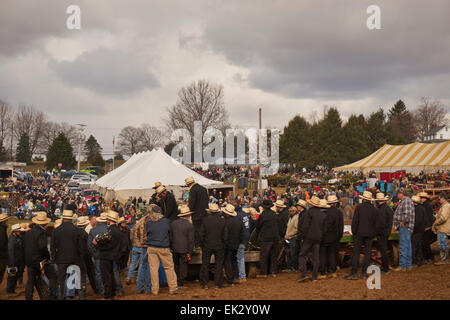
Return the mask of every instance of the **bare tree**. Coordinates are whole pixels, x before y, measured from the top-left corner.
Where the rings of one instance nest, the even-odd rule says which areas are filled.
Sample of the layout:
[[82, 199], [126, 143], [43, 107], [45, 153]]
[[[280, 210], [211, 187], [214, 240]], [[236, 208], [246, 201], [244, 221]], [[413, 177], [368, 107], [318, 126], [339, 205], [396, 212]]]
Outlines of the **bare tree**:
[[448, 110], [439, 100], [426, 97], [422, 97], [420, 104], [414, 112], [414, 118], [416, 125], [417, 137], [423, 141], [425, 133], [434, 128], [447, 124], [446, 114]]
[[171, 131], [182, 128], [188, 130], [192, 138], [194, 134], [194, 121], [201, 121], [202, 127], [203, 135], [208, 127], [213, 127], [222, 131], [229, 126], [228, 119], [228, 114], [224, 106], [224, 100], [223, 87], [204, 80], [200, 80], [189, 85], [181, 89], [178, 93], [178, 101], [172, 107], [168, 108], [168, 119], [165, 120], [168, 127]]
[[148, 124], [143, 124], [139, 129], [141, 137], [140, 146], [140, 151], [150, 151], [154, 149], [154, 148], [161, 147], [163, 144], [163, 135], [161, 131], [157, 128]]
[[7, 142], [7, 138], [11, 137], [11, 132], [10, 132], [12, 121], [12, 110], [10, 106], [5, 102], [1, 100], [0, 101], [0, 143], [2, 147], [6, 149]]
[[36, 152], [40, 144], [45, 131], [46, 115], [42, 112], [37, 110], [30, 106], [21, 105], [15, 114], [14, 119], [14, 135], [18, 141], [23, 134], [28, 134], [30, 141], [30, 150], [33, 155]]
[[142, 140], [141, 131], [137, 128], [131, 126], [127, 126], [121, 130], [118, 137], [119, 139], [118, 143], [121, 154], [130, 156], [135, 153], [141, 151], [141, 142]]
[[78, 138], [77, 129], [75, 126], [68, 124], [64, 122], [62, 124], [49, 121], [44, 124], [46, 129], [43, 133], [37, 152], [43, 154], [47, 152], [54, 139], [62, 132], [67, 137], [71, 144], [74, 149], [78, 146]]

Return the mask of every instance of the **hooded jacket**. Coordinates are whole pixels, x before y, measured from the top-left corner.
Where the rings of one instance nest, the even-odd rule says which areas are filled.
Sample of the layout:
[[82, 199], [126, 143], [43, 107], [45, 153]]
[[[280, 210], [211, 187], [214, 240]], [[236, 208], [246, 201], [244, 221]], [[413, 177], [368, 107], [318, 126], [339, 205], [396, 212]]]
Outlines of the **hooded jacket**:
[[164, 248], [170, 248], [170, 220], [164, 217], [161, 213], [157, 213], [152, 211], [151, 210], [148, 216], [148, 220], [145, 226], [147, 235], [147, 244], [149, 247]]

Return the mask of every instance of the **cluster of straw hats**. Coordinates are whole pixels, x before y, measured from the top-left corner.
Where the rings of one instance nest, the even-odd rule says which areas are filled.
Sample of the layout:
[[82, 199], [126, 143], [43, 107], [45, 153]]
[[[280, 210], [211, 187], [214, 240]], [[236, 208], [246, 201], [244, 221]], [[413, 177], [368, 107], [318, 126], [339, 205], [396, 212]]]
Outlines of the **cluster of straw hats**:
[[312, 197], [307, 202], [307, 203], [314, 207], [321, 208], [330, 208], [326, 199], [319, 199], [318, 197], [314, 196]]

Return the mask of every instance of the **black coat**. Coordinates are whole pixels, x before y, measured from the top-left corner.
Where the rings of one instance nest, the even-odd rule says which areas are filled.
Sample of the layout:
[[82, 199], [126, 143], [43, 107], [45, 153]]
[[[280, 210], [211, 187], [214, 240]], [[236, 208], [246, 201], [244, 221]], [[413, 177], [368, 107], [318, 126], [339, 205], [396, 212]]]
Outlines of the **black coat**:
[[171, 224], [170, 240], [171, 246], [174, 252], [179, 253], [192, 253], [194, 248], [194, 228], [192, 224], [188, 220], [179, 218], [181, 219], [174, 220]]
[[125, 231], [119, 228], [119, 229], [121, 233], [121, 252], [122, 254], [126, 254], [130, 252], [132, 247], [132, 245], [130, 237], [130, 231], [127, 226]]
[[419, 233], [423, 233], [425, 231], [426, 225], [426, 214], [427, 216], [426, 210], [423, 205], [419, 204], [420, 205], [415, 205], [415, 216], [413, 234]]
[[83, 250], [84, 246], [81, 242], [82, 242], [78, 228], [70, 221], [64, 221], [61, 225], [54, 230], [51, 239], [51, 255], [53, 259], [56, 264], [79, 264], [84, 254]]
[[12, 267], [15, 266], [21, 266], [25, 265], [25, 256], [23, 242], [20, 236], [17, 236], [13, 234], [11, 234], [11, 235], [8, 242], [8, 265]]
[[431, 203], [429, 200], [426, 200], [423, 204], [426, 214], [425, 217], [425, 227], [428, 228], [433, 226], [435, 220], [434, 213]]
[[5, 260], [3, 259], [8, 259], [8, 243], [7, 230], [7, 226], [5, 223], [1, 223], [0, 226], [0, 259]]
[[179, 214], [178, 205], [174, 196], [171, 192], [167, 192], [166, 198], [160, 200], [159, 205], [161, 207], [163, 216], [171, 221], [173, 221], [177, 219]]
[[188, 198], [189, 209], [194, 212], [192, 215], [192, 220], [199, 220], [203, 219], [206, 215], [206, 210], [208, 207], [209, 198], [208, 197], [207, 189], [200, 185], [196, 183], [191, 188], [189, 192], [189, 200]]
[[368, 202], [363, 202], [357, 206], [352, 220], [352, 232], [353, 236], [366, 237], [373, 237], [381, 232], [384, 224], [380, 218], [379, 219], [378, 209]]
[[276, 213], [269, 209], [265, 209], [261, 214], [258, 219], [257, 223], [256, 228], [258, 235], [258, 242], [268, 242], [279, 241], [280, 237], [280, 220]]
[[344, 225], [342, 212], [335, 207], [331, 207], [326, 211], [325, 224], [325, 230], [323, 234], [322, 241], [324, 243], [333, 243], [338, 242], [341, 238], [343, 234]]
[[224, 249], [225, 241], [225, 220], [216, 213], [211, 213], [203, 219], [202, 224], [200, 230], [200, 247], [212, 250], [217, 250]]
[[228, 217], [225, 217], [225, 247], [229, 249], [238, 249], [239, 246], [242, 241], [243, 235], [243, 224], [241, 220], [236, 216], [234, 217], [230, 216], [226, 216]]
[[120, 257], [122, 249], [121, 246], [122, 240], [122, 236], [121, 232], [116, 224], [111, 224], [108, 228], [111, 232], [111, 239], [108, 243], [104, 244], [98, 246], [97, 250], [99, 251], [99, 259], [102, 260], [116, 261], [117, 262]]
[[24, 241], [25, 261], [25, 265], [31, 265], [37, 263], [39, 263], [45, 259], [50, 260], [50, 254], [47, 245], [47, 238], [46, 231], [43, 227], [39, 225], [35, 225], [31, 230], [25, 233]]
[[84, 254], [84, 259], [92, 257], [88, 249], [88, 234], [85, 230], [84, 227], [78, 227], [77, 229], [79, 233], [80, 238], [81, 252], [85, 253]]
[[288, 209], [287, 207], [278, 213], [279, 223], [279, 231], [281, 239], [284, 235], [285, 235], [289, 218], [289, 214]]
[[312, 207], [305, 212], [302, 220], [302, 224], [299, 227], [301, 231], [300, 232], [304, 238], [300, 240], [322, 241], [321, 240], [326, 227], [325, 221], [326, 217], [326, 214], [316, 207]]
[[379, 228], [382, 230], [381, 233], [377, 233], [388, 237], [389, 237], [391, 233], [392, 229], [394, 212], [393, 211], [386, 203], [384, 203], [379, 206], [378, 207], [378, 218], [380, 221], [378, 222], [382, 224], [382, 227]]

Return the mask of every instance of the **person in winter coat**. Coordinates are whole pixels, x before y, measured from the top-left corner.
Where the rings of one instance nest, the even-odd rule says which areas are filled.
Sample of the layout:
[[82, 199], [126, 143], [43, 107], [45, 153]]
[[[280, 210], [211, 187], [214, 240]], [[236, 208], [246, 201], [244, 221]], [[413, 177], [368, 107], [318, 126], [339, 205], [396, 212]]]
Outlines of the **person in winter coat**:
[[343, 215], [344, 220], [352, 220], [353, 216], [353, 212], [352, 208], [349, 203], [349, 198], [347, 197], [345, 197], [340, 199], [340, 204], [342, 209]]
[[118, 265], [119, 271], [125, 271], [127, 267], [130, 254], [132, 245], [131, 243], [130, 234], [130, 230], [127, 225], [124, 217], [120, 217], [122, 218], [119, 218], [119, 229], [121, 232], [122, 237], [121, 240], [121, 251], [119, 260]]
[[164, 217], [170, 220], [171, 222], [177, 219], [179, 214], [178, 205], [175, 198], [173, 194], [167, 190], [164, 186], [159, 186], [156, 190], [156, 195], [157, 193], [156, 199], [157, 203], [161, 208]]
[[245, 257], [244, 254], [246, 246], [249, 241], [251, 233], [252, 224], [252, 220], [250, 214], [250, 208], [241, 208], [236, 201], [235, 206], [235, 211], [236, 209], [238, 219], [242, 222], [242, 238], [238, 248], [237, 255], [238, 274], [238, 278], [237, 282], [241, 283], [246, 282]]
[[241, 220], [237, 219], [237, 214], [233, 205], [229, 204], [221, 211], [225, 214], [225, 233], [224, 237], [225, 241], [224, 260], [224, 266], [226, 274], [227, 280], [227, 286], [232, 286], [238, 282], [234, 280], [238, 277], [237, 253], [239, 246], [242, 241], [242, 237], [243, 227]]
[[7, 226], [7, 222], [9, 218], [7, 214], [6, 213], [2, 213], [1, 215], [0, 213], [0, 283], [1, 285], [3, 279], [6, 268], [8, 264], [8, 245]]
[[178, 288], [183, 288], [188, 274], [188, 264], [194, 249], [194, 228], [191, 222], [191, 217], [192, 213], [187, 206], [180, 209], [179, 219], [177, 219], [171, 222], [170, 242], [173, 253], [174, 264], [177, 277]]
[[106, 223], [106, 219], [107, 213], [103, 211], [100, 216], [96, 218], [96, 225], [90, 231], [88, 235], [87, 248], [90, 254], [93, 258], [94, 264], [94, 269], [96, 288], [97, 289], [96, 293], [98, 296], [102, 296], [103, 287], [103, 283], [101, 274], [100, 265], [99, 250], [93, 245], [93, 241], [97, 235], [101, 235], [107, 232], [108, 227]]
[[426, 221], [426, 211], [424, 207], [421, 203], [420, 197], [416, 195], [411, 198], [414, 204], [415, 208], [415, 214], [414, 227], [413, 232], [411, 237], [412, 247], [412, 261], [413, 265], [420, 266], [423, 264], [423, 235], [425, 231]]
[[298, 234], [298, 211], [296, 207], [289, 207], [289, 219], [287, 225], [286, 232], [283, 238], [285, 240], [287, 249], [287, 264], [288, 272], [292, 273], [298, 270], [298, 242], [297, 238]]
[[85, 300], [86, 292], [86, 277], [89, 277], [89, 282], [94, 292], [97, 292], [96, 284], [95, 279], [95, 270], [92, 258], [89, 252], [87, 247], [88, 239], [88, 233], [84, 230], [89, 223], [89, 216], [83, 216], [77, 219], [77, 229], [80, 235], [83, 255], [81, 258], [80, 268], [81, 276], [81, 281], [80, 300]]
[[450, 234], [450, 204], [448, 201], [448, 197], [444, 192], [439, 195], [439, 201], [441, 205], [435, 221], [432, 227], [432, 231], [437, 235], [438, 245], [440, 252], [440, 261], [435, 263], [435, 265], [439, 265], [448, 264], [448, 237]]
[[170, 220], [166, 218], [162, 215], [162, 209], [158, 206], [153, 206], [149, 214], [149, 218], [146, 224], [147, 242], [148, 247], [147, 249], [150, 269], [152, 289], [151, 290], [153, 295], [158, 295], [159, 291], [159, 268], [161, 262], [166, 274], [170, 294], [178, 294], [177, 277], [174, 268], [173, 256], [170, 250]]
[[[320, 244], [325, 228], [325, 224], [326, 214], [320, 210], [324, 208], [329, 208], [325, 200], [320, 200], [318, 197], [314, 196], [308, 201], [310, 208], [305, 212], [300, 225], [299, 226], [299, 239], [301, 242], [301, 247], [299, 255], [299, 266], [301, 274], [297, 281], [302, 282], [311, 279], [313, 281], [317, 281], [319, 266], [319, 256]], [[312, 253], [312, 262], [313, 266], [312, 277], [307, 275], [306, 260], [306, 256], [310, 253]]]
[[277, 264], [278, 244], [280, 237], [280, 220], [274, 211], [270, 210], [273, 206], [273, 201], [265, 199], [262, 203], [263, 212], [259, 216], [256, 227], [256, 231], [258, 235], [258, 240], [260, 247], [260, 274], [256, 277], [267, 278], [269, 270], [269, 260], [270, 262], [270, 273], [272, 277], [276, 277], [277, 271]]
[[335, 195], [332, 195], [327, 197], [327, 204], [331, 207], [325, 210], [326, 215], [325, 222], [325, 230], [321, 239], [320, 252], [320, 265], [319, 270], [321, 274], [318, 279], [324, 279], [328, 273], [334, 278], [336, 277], [337, 267], [337, 262], [336, 249], [343, 234], [344, 222], [342, 213], [338, 210], [337, 205], [339, 201]]
[[431, 250], [431, 243], [434, 242], [435, 238], [436, 237], [431, 229], [434, 222], [435, 221], [434, 212], [431, 204], [430, 197], [426, 192], [420, 192], [419, 195], [421, 199], [422, 205], [424, 206], [426, 214], [426, 218], [425, 229], [423, 237], [423, 246], [424, 264], [428, 264], [432, 263], [434, 257]]
[[362, 244], [365, 247], [364, 258], [362, 266], [362, 272], [363, 278], [367, 278], [367, 267], [369, 266], [372, 244], [374, 236], [379, 233], [382, 228], [382, 222], [379, 218], [378, 210], [370, 202], [374, 200], [372, 197], [372, 193], [368, 191], [364, 191], [362, 196], [358, 196], [362, 199], [362, 203], [357, 206], [352, 221], [352, 232], [354, 239], [354, 245], [352, 255], [352, 266], [351, 273], [344, 278], [350, 280], [358, 279], [358, 273], [357, 275]]
[[394, 212], [392, 210], [387, 204], [388, 197], [385, 197], [383, 193], [376, 193], [376, 200], [378, 211], [378, 218], [381, 224], [385, 225], [381, 229], [380, 233], [377, 234], [377, 240], [378, 244], [381, 254], [382, 259], [381, 274], [388, 274], [389, 272], [388, 240], [392, 231], [393, 219]]
[[224, 259], [225, 237], [225, 220], [219, 216], [219, 206], [216, 204], [210, 204], [208, 209], [209, 215], [203, 219], [200, 231], [200, 244], [202, 251], [202, 264], [200, 270], [200, 283], [203, 289], [208, 289], [209, 271], [211, 255], [214, 254], [215, 260], [215, 272], [214, 283], [216, 288], [221, 288], [223, 283], [223, 267]]
[[21, 231], [23, 231], [20, 224], [16, 224], [11, 227], [11, 233], [10, 237], [8, 241], [8, 267], [14, 269], [10, 272], [8, 272], [7, 284], [6, 293], [7, 297], [16, 297], [20, 294], [15, 292], [17, 283], [17, 281], [22, 275], [24, 271], [25, 263], [24, 251], [23, 242], [21, 238]]
[[195, 247], [198, 247], [200, 243], [200, 233], [202, 221], [203, 218], [206, 217], [206, 210], [208, 207], [208, 194], [206, 188], [196, 183], [193, 177], [189, 177], [184, 180], [188, 186], [189, 190], [189, 194], [188, 203], [189, 209], [193, 212], [192, 216], [192, 220], [194, 228], [194, 235]]

